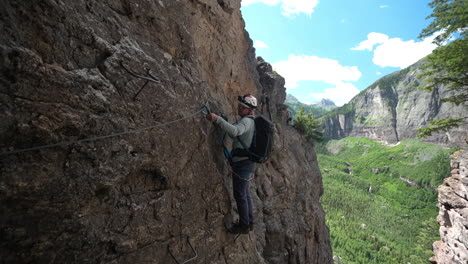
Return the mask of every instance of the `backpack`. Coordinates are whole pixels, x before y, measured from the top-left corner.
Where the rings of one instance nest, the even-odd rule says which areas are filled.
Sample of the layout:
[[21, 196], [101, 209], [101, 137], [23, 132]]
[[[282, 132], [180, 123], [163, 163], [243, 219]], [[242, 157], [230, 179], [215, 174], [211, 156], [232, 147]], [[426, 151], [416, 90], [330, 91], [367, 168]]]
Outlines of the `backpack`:
[[248, 156], [249, 160], [253, 161], [257, 163], [264, 163], [269, 157], [272, 148], [274, 131], [272, 122], [263, 116], [259, 116], [254, 118], [255, 128], [251, 146], [247, 147], [237, 136], [237, 138], [246, 151], [239, 156]]

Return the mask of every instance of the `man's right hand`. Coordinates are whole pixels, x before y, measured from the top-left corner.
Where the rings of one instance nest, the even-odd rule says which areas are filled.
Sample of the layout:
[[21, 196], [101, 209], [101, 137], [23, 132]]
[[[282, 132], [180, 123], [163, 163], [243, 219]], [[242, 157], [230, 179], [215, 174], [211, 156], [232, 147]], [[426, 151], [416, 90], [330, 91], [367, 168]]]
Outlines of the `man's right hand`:
[[210, 121], [215, 121], [220, 117], [216, 115], [217, 114], [211, 113], [207, 115], [206, 118]]

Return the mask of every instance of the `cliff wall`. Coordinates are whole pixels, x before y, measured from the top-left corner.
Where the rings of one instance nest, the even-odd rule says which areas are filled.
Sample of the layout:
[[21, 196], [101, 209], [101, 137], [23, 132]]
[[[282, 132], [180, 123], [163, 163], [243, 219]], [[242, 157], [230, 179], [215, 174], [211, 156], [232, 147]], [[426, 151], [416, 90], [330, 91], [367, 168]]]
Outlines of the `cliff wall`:
[[[468, 108], [464, 105], [457, 105], [450, 103], [442, 103], [440, 99], [453, 96], [453, 91], [449, 91], [445, 86], [438, 87], [429, 93], [417, 88], [426, 82], [426, 78], [422, 79], [418, 77], [422, 72], [421, 67], [421, 61], [409, 67], [383, 77], [351, 100], [348, 104], [338, 109], [323, 120], [326, 138], [337, 139], [349, 136], [366, 137], [376, 140], [394, 143], [402, 140], [416, 137], [417, 129], [427, 125], [430, 121], [438, 119], [468, 117]], [[429, 142], [444, 145], [462, 146], [467, 144], [468, 136], [468, 124], [452, 129], [447, 133], [435, 133], [430, 137], [423, 139]]]
[[[159, 0], [81, 1], [59, 0], [18, 1], [1, 0], [0, 5], [0, 54], [0, 153], [0, 175], [0, 259], [6, 263], [175, 263], [173, 256], [180, 262], [194, 258], [195, 263], [332, 263], [332, 257], [328, 231], [319, 199], [322, 192], [322, 184], [314, 150], [302, 137], [285, 124], [284, 80], [271, 72], [271, 66], [262, 61], [256, 62], [252, 42], [244, 29], [239, 0]], [[252, 185], [256, 222], [254, 231], [237, 239], [225, 232], [225, 226], [236, 219], [229, 167], [221, 153], [222, 134], [199, 113], [200, 107], [207, 103], [213, 111], [226, 113], [233, 120], [236, 107], [236, 95], [254, 93], [265, 102], [262, 113], [271, 112], [277, 133], [271, 160], [259, 167]], [[16, 150], [51, 144], [48, 148], [12, 153]]]
[[441, 239], [433, 244], [434, 255], [431, 259], [431, 263], [438, 264], [459, 264], [468, 263], [468, 150], [462, 150], [453, 154], [451, 158], [452, 176], [445, 179], [443, 184], [438, 187], [439, 213], [437, 219], [440, 225], [439, 231]]

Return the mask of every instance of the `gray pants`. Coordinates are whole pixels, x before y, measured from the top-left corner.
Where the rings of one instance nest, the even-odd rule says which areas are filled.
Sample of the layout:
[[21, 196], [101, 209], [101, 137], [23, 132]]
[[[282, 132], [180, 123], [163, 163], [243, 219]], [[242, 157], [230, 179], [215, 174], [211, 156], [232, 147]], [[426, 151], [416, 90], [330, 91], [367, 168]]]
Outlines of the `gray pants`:
[[253, 224], [253, 206], [249, 188], [250, 182], [249, 180], [253, 178], [254, 173], [250, 172], [242, 171], [234, 171], [232, 176], [233, 182], [233, 191], [234, 197], [236, 202], [239, 215], [239, 224], [245, 226]]

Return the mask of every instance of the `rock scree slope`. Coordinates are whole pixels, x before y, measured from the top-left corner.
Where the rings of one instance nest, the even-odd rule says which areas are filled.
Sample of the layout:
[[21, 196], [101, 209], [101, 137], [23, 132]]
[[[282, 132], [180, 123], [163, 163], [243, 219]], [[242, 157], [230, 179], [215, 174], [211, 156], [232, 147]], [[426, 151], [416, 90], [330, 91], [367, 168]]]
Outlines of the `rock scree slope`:
[[[191, 263], [333, 263], [329, 234], [319, 199], [323, 189], [314, 149], [292, 129], [285, 125], [284, 80], [271, 72], [271, 65], [261, 60], [257, 61], [240, 12], [240, 0], [156, 0], [87, 1], [55, 0], [21, 1], [3, 0], [0, 9], [0, 121], [0, 149], [2, 153], [31, 147], [98, 137], [124, 132], [136, 132], [86, 142], [65, 144], [45, 149], [0, 156], [0, 259], [5, 263], [174, 263], [193, 259]], [[275, 123], [276, 135], [271, 160], [259, 167], [251, 187], [255, 209], [255, 231], [237, 238], [225, 232], [225, 226], [235, 219], [229, 167], [221, 152], [222, 133], [197, 112], [207, 101], [212, 110], [225, 113], [233, 119], [236, 107], [236, 95], [253, 93], [270, 105], [259, 112], [266, 114], [269, 107]], [[141, 76], [132, 76], [126, 69]]]

